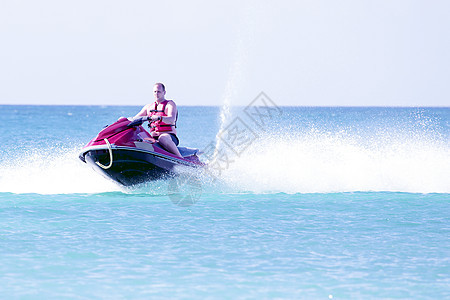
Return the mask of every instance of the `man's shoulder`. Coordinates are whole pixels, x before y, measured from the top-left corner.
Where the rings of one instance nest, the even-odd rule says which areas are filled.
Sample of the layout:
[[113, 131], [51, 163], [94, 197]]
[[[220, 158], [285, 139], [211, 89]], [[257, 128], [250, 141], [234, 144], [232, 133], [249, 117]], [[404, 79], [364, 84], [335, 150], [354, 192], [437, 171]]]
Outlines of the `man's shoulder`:
[[176, 105], [174, 101], [175, 100], [167, 99], [166, 98], [167, 104], [165, 105], [170, 104], [174, 106], [176, 106]]

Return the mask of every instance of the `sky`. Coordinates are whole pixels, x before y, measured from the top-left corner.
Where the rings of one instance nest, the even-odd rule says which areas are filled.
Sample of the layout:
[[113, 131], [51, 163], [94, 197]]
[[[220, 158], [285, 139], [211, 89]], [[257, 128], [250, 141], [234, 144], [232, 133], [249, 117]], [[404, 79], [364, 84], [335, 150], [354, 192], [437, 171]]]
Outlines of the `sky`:
[[450, 106], [450, 0], [318, 0], [278, 1], [234, 0], [224, 1], [182, 0], [148, 1], [84, 0], [72, 1], [50, 0], [0, 0], [0, 104], [103, 105], [143, 105], [152, 101], [152, 87], [155, 82], [163, 82], [167, 89], [167, 98], [175, 100], [178, 105], [221, 105], [225, 102], [235, 105], [247, 105], [262, 91], [279, 106]]

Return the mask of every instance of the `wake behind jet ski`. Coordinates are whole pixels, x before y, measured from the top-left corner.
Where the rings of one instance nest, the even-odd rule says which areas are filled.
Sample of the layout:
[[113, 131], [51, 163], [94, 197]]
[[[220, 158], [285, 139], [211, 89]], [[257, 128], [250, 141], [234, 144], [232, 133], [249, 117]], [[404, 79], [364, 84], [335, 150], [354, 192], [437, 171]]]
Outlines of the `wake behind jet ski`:
[[198, 168], [205, 165], [198, 159], [199, 150], [185, 147], [178, 147], [182, 158], [166, 150], [141, 126], [143, 120], [139, 119], [131, 122], [126, 118], [120, 118], [119, 120], [105, 128], [93, 139], [84, 147], [79, 155], [80, 159], [107, 177], [123, 185], [128, 186], [169, 176], [174, 176], [186, 169]]

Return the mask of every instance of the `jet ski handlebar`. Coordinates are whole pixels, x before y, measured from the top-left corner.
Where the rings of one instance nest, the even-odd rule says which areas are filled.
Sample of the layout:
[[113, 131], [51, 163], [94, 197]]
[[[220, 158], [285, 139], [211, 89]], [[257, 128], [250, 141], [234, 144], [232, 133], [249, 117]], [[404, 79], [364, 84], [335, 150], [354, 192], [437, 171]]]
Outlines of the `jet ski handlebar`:
[[134, 119], [126, 126], [131, 127], [139, 126], [146, 121], [151, 121], [161, 120], [161, 118], [160, 116], [152, 117], [145, 116], [141, 117], [138, 117]]
[[148, 117], [146, 116], [143, 117], [140, 117], [136, 118], [130, 122], [127, 126], [129, 127], [133, 127], [143, 125], [141, 124], [148, 120]]

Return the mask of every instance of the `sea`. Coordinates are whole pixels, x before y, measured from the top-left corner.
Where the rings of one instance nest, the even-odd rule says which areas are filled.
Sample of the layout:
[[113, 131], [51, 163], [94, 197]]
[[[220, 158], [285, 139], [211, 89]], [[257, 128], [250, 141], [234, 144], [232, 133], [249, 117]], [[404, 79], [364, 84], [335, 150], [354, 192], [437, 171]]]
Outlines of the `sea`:
[[197, 148], [204, 153], [199, 157], [207, 165], [200, 170], [181, 172], [179, 177], [164, 179], [131, 187], [122, 187], [97, 173], [79, 159], [78, 153], [105, 126], [122, 117], [135, 116], [141, 106], [73, 106], [1, 105], [0, 113], [0, 299], [450, 299], [450, 108], [406, 107], [279, 107], [264, 94], [254, 101], [243, 107], [180, 106], [177, 128], [181, 146]]

